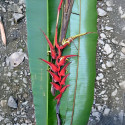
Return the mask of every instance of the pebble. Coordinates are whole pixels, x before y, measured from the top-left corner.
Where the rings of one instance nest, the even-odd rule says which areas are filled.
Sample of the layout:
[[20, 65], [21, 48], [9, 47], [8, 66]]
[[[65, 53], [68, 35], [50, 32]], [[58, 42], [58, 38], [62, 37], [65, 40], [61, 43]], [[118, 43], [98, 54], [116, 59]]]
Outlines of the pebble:
[[0, 103], [2, 107], [5, 107], [7, 104], [7, 100], [1, 100], [1, 102]]
[[111, 48], [109, 44], [105, 44], [104, 48], [104, 52], [105, 51], [107, 55], [111, 53], [112, 52]]
[[111, 61], [107, 61], [106, 64], [107, 67], [109, 68], [113, 66], [113, 62]]
[[106, 26], [105, 25], [105, 29], [108, 30], [108, 31], [114, 29], [112, 27]]
[[97, 95], [102, 95], [107, 91], [105, 90], [100, 93]]
[[99, 16], [104, 16], [108, 13], [106, 11], [100, 8], [98, 8], [97, 11]]
[[115, 89], [111, 94], [111, 96], [116, 96], [117, 94], [117, 89]]
[[122, 16], [123, 12], [121, 5], [118, 9], [119, 13], [120, 14], [121, 14]]
[[112, 7], [107, 7], [107, 11], [111, 12], [113, 10]]
[[105, 69], [106, 69], [106, 65], [104, 64], [102, 64], [102, 68]]
[[17, 103], [16, 102], [12, 96], [10, 96], [8, 100], [8, 106], [12, 108], [17, 108]]
[[113, 58], [114, 54], [112, 53], [107, 57], [112, 58]]
[[125, 90], [125, 81], [123, 81], [119, 83], [119, 85], [121, 88]]
[[107, 107], [104, 111], [103, 115], [105, 116], [109, 116], [108, 115], [110, 111], [109, 107], [108, 109]]
[[101, 38], [106, 39], [106, 35], [103, 33], [101, 33], [100, 36]]
[[15, 13], [14, 12], [13, 17], [15, 21], [16, 22], [24, 17], [24, 15], [23, 14]]
[[25, 2], [25, 0], [19, 0], [19, 4], [24, 4]]
[[103, 40], [99, 39], [98, 38], [98, 43], [99, 43], [103, 45], [104, 45], [104, 44]]
[[3, 8], [2, 6], [2, 10], [5, 14], [6, 10], [4, 7]]
[[26, 83], [28, 83], [26, 78], [23, 78], [23, 82]]
[[123, 123], [124, 115], [124, 111], [122, 109], [118, 115], [121, 123], [122, 125]]
[[11, 72], [8, 72], [7, 75], [9, 78], [11, 76]]
[[118, 42], [115, 37], [114, 39], [113, 37], [112, 41], [114, 44], [118, 44]]
[[100, 72], [96, 78], [96, 80], [100, 80], [103, 79], [104, 75], [101, 73]]
[[125, 12], [122, 16], [121, 14], [121, 18], [125, 18]]
[[113, 6], [113, 1], [109, 0], [111, 1], [106, 1], [106, 4], [108, 7]]
[[123, 40], [118, 44], [125, 47], [125, 43], [123, 41]]
[[121, 50], [122, 53], [125, 54], [125, 48], [124, 46]]
[[20, 7], [16, 4], [11, 4], [13, 5], [8, 5], [8, 11], [12, 11], [16, 13], [22, 13], [22, 11]]
[[0, 121], [2, 121], [4, 119], [1, 115], [0, 117]]

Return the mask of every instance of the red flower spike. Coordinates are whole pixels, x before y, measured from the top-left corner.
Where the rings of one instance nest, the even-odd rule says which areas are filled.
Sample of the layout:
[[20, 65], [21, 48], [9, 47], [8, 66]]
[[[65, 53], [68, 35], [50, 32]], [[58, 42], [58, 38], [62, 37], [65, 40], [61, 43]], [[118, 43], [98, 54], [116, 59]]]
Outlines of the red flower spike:
[[70, 75], [68, 74], [61, 80], [60, 85], [65, 85], [66, 78]]
[[52, 63], [40, 58], [41, 60], [48, 64], [53, 72], [57, 72], [61, 69], [59, 68], [55, 65]]
[[60, 94], [55, 97], [56, 101], [57, 99], [57, 103], [58, 105], [61, 99], [62, 95], [66, 89], [66, 88], [70, 86], [71, 85], [67, 85], [65, 86], [60, 90]]
[[65, 63], [67, 58], [77, 56], [79, 55], [68, 55], [60, 57], [60, 59], [59, 64], [56, 60], [57, 65], [59, 66], [63, 66]]
[[59, 74], [60, 78], [62, 76], [65, 76], [66, 69], [69, 65], [71, 62], [70, 62], [66, 64], [62, 69]]
[[65, 90], [67, 90], [65, 89], [71, 85], [67, 85], [63, 87], [60, 91], [60, 93], [64, 93]]
[[51, 57], [54, 59], [56, 59], [56, 53], [54, 48], [52, 44], [49, 39], [43, 31], [41, 30], [47, 41], [49, 45], [51, 53]]
[[61, 80], [57, 75], [52, 72], [48, 70], [48, 71], [52, 77], [55, 83], [56, 82], [60, 82]]
[[57, 103], [58, 105], [62, 96], [62, 93], [61, 93], [55, 97], [55, 100], [57, 100]]
[[62, 87], [57, 84], [53, 82], [51, 82], [51, 83], [56, 90], [60, 90], [61, 88]]

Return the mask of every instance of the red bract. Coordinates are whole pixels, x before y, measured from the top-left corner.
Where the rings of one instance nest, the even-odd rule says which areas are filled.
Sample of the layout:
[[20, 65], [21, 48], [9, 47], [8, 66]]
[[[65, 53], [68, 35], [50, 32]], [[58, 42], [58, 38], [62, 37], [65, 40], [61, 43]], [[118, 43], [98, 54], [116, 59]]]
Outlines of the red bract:
[[60, 69], [55, 65], [52, 63], [40, 58], [41, 60], [48, 64], [53, 72], [59, 72]]
[[59, 73], [60, 78], [61, 76], [65, 76], [66, 69], [69, 65], [71, 62], [70, 62], [66, 64]]
[[61, 88], [61, 86], [53, 82], [51, 82], [51, 83], [56, 90], [60, 90]]
[[59, 66], [63, 66], [65, 63], [67, 58], [77, 56], [79, 55], [65, 55], [67, 56], [63, 56], [59, 58], [61, 60], [56, 64]]
[[65, 86], [60, 90], [60, 94], [55, 97], [56, 101], [57, 99], [57, 103], [58, 105], [61, 99], [62, 95], [66, 89], [66, 88], [70, 86], [71, 85], [67, 85]]
[[47, 41], [49, 45], [51, 53], [51, 57], [54, 59], [56, 59], [56, 54], [55, 49], [49, 39], [43, 31], [41, 30]]
[[48, 71], [52, 77], [55, 83], [56, 82], [60, 82], [61, 81], [60, 77], [59, 77], [55, 74], [52, 72], [48, 70]]
[[65, 85], [66, 78], [70, 75], [68, 74], [61, 80], [60, 85]]

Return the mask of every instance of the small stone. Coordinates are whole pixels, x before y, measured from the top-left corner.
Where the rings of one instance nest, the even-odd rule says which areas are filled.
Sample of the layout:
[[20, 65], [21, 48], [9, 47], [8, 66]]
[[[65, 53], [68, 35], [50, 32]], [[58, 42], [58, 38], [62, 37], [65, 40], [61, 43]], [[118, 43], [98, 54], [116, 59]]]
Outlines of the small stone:
[[119, 85], [121, 88], [125, 90], [125, 81], [123, 81], [119, 83]]
[[0, 121], [2, 121], [4, 119], [1, 115], [0, 117]]
[[22, 13], [22, 11], [20, 7], [16, 4], [11, 4], [13, 5], [8, 5], [8, 11], [12, 11], [16, 13]]
[[114, 54], [112, 53], [107, 57], [112, 58], [113, 58]]
[[103, 115], [105, 116], [109, 116], [108, 115], [110, 111], [109, 107], [108, 109], [107, 107], [104, 111]]
[[108, 31], [114, 29], [112, 27], [106, 26], [105, 25], [105, 29], [108, 30]]
[[24, 4], [25, 2], [25, 0], [19, 0], [19, 4]]
[[7, 100], [1, 100], [0, 105], [1, 103], [1, 107], [6, 107], [7, 103]]
[[96, 78], [96, 80], [100, 80], [103, 79], [104, 75], [101, 73], [100, 72]]
[[102, 95], [107, 91], [105, 90], [100, 93], [97, 95]]
[[102, 68], [105, 69], [106, 69], [106, 65], [104, 64], [102, 64]]
[[108, 7], [113, 6], [113, 1], [109, 0], [111, 1], [106, 1], [106, 4]]
[[118, 115], [121, 123], [122, 125], [123, 123], [124, 115], [124, 111], [122, 109]]
[[104, 48], [104, 52], [105, 51], [107, 55], [111, 53], [112, 52], [111, 48], [109, 44], [105, 44]]
[[125, 18], [125, 12], [122, 16], [121, 14], [121, 18]]
[[121, 5], [118, 9], [120, 14], [121, 14], [122, 16], [123, 12]]
[[28, 101], [24, 102], [23, 101], [22, 105], [27, 105], [28, 103]]
[[124, 46], [121, 50], [122, 53], [125, 54], [125, 48]]
[[100, 36], [101, 38], [106, 39], [106, 35], [103, 33], [101, 33]]
[[116, 89], [112, 92], [111, 96], [116, 96], [117, 94], [117, 89]]
[[6, 10], [4, 7], [3, 8], [2, 6], [2, 10], [5, 14]]
[[125, 43], [123, 41], [123, 40], [118, 44], [125, 47]]
[[107, 67], [109, 68], [113, 66], [113, 62], [111, 61], [107, 61], [106, 64]]
[[11, 72], [8, 72], [7, 76], [10, 77], [11, 76]]
[[98, 117], [99, 116], [99, 112], [92, 112], [92, 115], [96, 117]]
[[14, 100], [12, 96], [10, 96], [8, 102], [8, 106], [12, 108], [17, 108], [17, 104], [15, 100]]
[[26, 83], [28, 83], [26, 78], [23, 78], [23, 82]]
[[113, 10], [112, 7], [107, 7], [107, 11], [111, 12]]
[[123, 26], [122, 31], [125, 31], [125, 27], [124, 28]]
[[104, 16], [108, 13], [107, 12], [100, 8], [98, 8], [97, 11], [99, 16]]
[[104, 45], [104, 44], [103, 40], [99, 39], [98, 38], [98, 43], [99, 43], [103, 45]]
[[16, 22], [24, 17], [24, 15], [23, 14], [15, 13], [14, 12], [13, 17]]
[[103, 106], [98, 105], [100, 106], [97, 107], [98, 111], [101, 111], [102, 107]]
[[113, 37], [112, 41], [114, 44], [118, 44], [118, 42], [115, 37], [114, 39]]

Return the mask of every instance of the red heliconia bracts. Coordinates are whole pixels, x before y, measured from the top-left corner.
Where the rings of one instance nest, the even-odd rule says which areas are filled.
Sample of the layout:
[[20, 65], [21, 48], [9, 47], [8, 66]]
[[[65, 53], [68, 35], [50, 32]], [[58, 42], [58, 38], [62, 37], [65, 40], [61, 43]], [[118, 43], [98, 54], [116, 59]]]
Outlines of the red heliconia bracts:
[[66, 64], [59, 73], [59, 75], [60, 77], [65, 76], [66, 69], [69, 65], [71, 62], [70, 62]]
[[70, 86], [71, 85], [68, 85], [64, 86], [59, 92], [61, 93], [54, 98], [57, 100], [57, 104], [59, 104], [60, 100], [62, 96], [62, 95], [66, 89], [66, 88]]
[[48, 43], [50, 48], [51, 54], [52, 59], [56, 59], [56, 54], [57, 56], [55, 49], [49, 39], [43, 31], [41, 30], [46, 39]]
[[48, 70], [48, 71], [52, 77], [55, 83], [56, 82], [60, 82], [61, 81], [60, 77], [55, 74], [52, 72]]
[[40, 58], [41, 60], [48, 64], [53, 72], [59, 72], [60, 70], [60, 68], [59, 68], [54, 64], [45, 60]]
[[[67, 56], [63, 56], [59, 58], [59, 62], [56, 61], [58, 66], [62, 66], [66, 63], [66, 59], [70, 57], [79, 56], [77, 55], [65, 55]], [[57, 57], [57, 59], [58, 59], [58, 58]]]
[[[62, 56], [62, 52], [64, 48], [71, 44], [71, 42], [76, 38], [90, 33], [94, 33], [93, 32], [89, 32], [81, 34], [79, 34], [75, 36], [63, 40], [61, 46], [58, 42], [58, 37], [57, 39], [58, 33], [57, 34], [58, 28], [58, 24], [60, 11], [62, 4], [63, 0], [60, 0], [60, 3], [58, 7], [57, 19], [56, 24], [55, 37], [54, 42], [55, 40], [54, 47], [52, 44], [49, 39], [43, 31], [42, 32], [45, 37], [50, 48], [51, 54], [51, 56], [53, 60], [50, 61], [52, 62], [49, 62], [43, 59], [40, 59], [49, 65], [52, 71], [48, 71], [52, 77], [52, 83], [51, 81], [52, 88], [52, 92], [54, 92], [53, 90], [59, 91], [59, 95], [58, 95], [54, 98], [57, 100], [57, 104], [59, 104], [60, 101], [63, 93], [65, 92], [66, 88], [70, 86], [71, 85], [65, 85], [66, 80], [69, 75], [70, 74], [66, 74], [66, 70], [70, 63], [69, 61], [66, 65], [66, 60], [68, 60], [67, 58], [78, 56], [79, 55], [68, 55]], [[54, 95], [55, 95], [55, 93], [51, 93]], [[54, 62], [56, 63], [53, 63]], [[63, 66], [65, 67], [62, 67]]]

